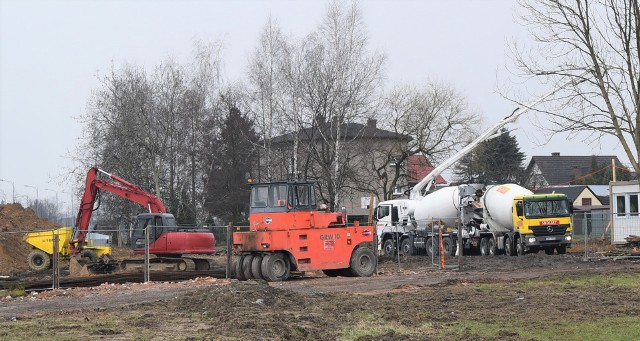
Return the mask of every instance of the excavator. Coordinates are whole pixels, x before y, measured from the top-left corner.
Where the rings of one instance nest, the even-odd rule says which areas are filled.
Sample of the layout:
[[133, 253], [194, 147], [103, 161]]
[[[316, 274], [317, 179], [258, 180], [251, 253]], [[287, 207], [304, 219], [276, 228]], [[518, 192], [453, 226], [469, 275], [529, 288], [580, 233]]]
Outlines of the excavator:
[[[117, 176], [104, 171], [96, 167], [92, 167], [87, 173], [85, 188], [76, 220], [74, 230], [74, 238], [69, 241], [70, 269], [72, 273], [85, 272], [81, 268], [92, 265], [104, 269], [106, 264], [117, 264], [121, 268], [126, 269], [134, 265], [140, 265], [144, 260], [133, 259], [116, 262], [104, 256], [101, 261], [92, 249], [87, 247], [87, 237], [89, 230], [89, 225], [95, 204], [99, 201], [101, 191], [106, 191], [140, 204], [148, 209], [149, 213], [139, 214], [136, 219], [136, 225], [133, 231], [132, 246], [135, 254], [145, 254], [146, 231], [149, 230], [149, 254], [157, 256], [149, 260], [155, 268], [165, 270], [208, 270], [210, 266], [209, 259], [188, 257], [182, 255], [205, 255], [214, 254], [215, 237], [211, 232], [190, 227], [177, 226], [174, 216], [168, 213], [162, 201], [156, 196], [145, 191], [140, 187]], [[106, 177], [99, 177], [100, 173]]]

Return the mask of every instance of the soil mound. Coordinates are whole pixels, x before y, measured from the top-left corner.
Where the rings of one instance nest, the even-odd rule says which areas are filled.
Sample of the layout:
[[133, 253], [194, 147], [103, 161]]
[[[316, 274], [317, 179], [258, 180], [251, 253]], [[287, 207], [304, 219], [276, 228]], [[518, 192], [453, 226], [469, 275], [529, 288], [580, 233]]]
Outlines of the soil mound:
[[27, 257], [32, 248], [24, 241], [24, 231], [49, 230], [58, 228], [61, 226], [45, 219], [39, 218], [32, 209], [23, 207], [18, 203], [12, 204], [0, 205], [0, 274], [5, 274], [29, 270], [27, 263]]
[[198, 312], [207, 311], [218, 314], [233, 313], [240, 309], [250, 309], [254, 307], [259, 310], [265, 307], [269, 307], [277, 309], [286, 309], [291, 306], [301, 307], [305, 305], [305, 297], [298, 293], [284, 289], [279, 289], [272, 287], [266, 282], [262, 280], [252, 280], [248, 281], [234, 281], [227, 285], [221, 285], [200, 290], [186, 295], [178, 302], [179, 309], [187, 309], [193, 312]]
[[[307, 339], [313, 335], [319, 335], [326, 326], [321, 323], [315, 323], [315, 316], [310, 311], [317, 300], [287, 289], [272, 288], [267, 282], [260, 280], [241, 281], [235, 281], [225, 285], [218, 285], [204, 288], [171, 301], [170, 306], [171, 311], [184, 311], [195, 315], [199, 315], [208, 320], [209, 328], [216, 331], [221, 338], [244, 339], [280, 340], [284, 339], [293, 340]], [[293, 321], [297, 322], [295, 328], [290, 325]], [[302, 315], [303, 310], [308, 313]]]

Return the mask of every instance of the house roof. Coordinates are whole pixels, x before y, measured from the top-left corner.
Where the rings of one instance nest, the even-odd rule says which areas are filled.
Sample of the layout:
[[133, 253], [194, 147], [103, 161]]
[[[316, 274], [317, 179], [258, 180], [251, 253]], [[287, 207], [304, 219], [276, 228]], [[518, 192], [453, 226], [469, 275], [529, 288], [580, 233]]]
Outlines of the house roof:
[[[377, 120], [369, 119], [366, 124], [354, 123], [344, 123], [340, 125], [340, 134], [341, 138], [349, 139], [360, 138], [393, 139], [403, 139], [409, 141], [413, 139], [409, 136], [377, 128], [376, 124]], [[319, 131], [317, 127], [309, 127], [297, 131], [298, 136], [303, 140], [309, 140], [315, 136], [318, 136]], [[292, 143], [294, 140], [294, 133], [288, 133], [273, 138], [271, 142], [275, 144], [284, 143]], [[331, 132], [332, 136], [336, 136], [337, 130], [335, 124], [327, 124], [326, 126]]]
[[[548, 156], [533, 156], [527, 168], [527, 172], [530, 173], [536, 164], [547, 183], [552, 186], [568, 184], [573, 180], [586, 175], [591, 172], [592, 159], [594, 156], [561, 156], [554, 153], [554, 155]], [[598, 165], [606, 165], [611, 164], [611, 160], [614, 159], [617, 165], [622, 166], [617, 156], [595, 156]]]
[[598, 198], [603, 205], [609, 205], [610, 203], [609, 185], [588, 185], [589, 189], [593, 190], [592, 191]]
[[[407, 161], [408, 167], [407, 174], [409, 183], [416, 183], [420, 181], [429, 174], [433, 171], [434, 167], [428, 160], [425, 155], [421, 154], [415, 154], [408, 157]], [[436, 184], [446, 184], [447, 182], [440, 174], [436, 178]]]
[[598, 201], [600, 199], [588, 186], [584, 185], [575, 185], [573, 186], [560, 186], [547, 188], [543, 188], [535, 191], [536, 194], [555, 193], [561, 193], [566, 195], [572, 203], [586, 190], [590, 192], [594, 197], [598, 197]]

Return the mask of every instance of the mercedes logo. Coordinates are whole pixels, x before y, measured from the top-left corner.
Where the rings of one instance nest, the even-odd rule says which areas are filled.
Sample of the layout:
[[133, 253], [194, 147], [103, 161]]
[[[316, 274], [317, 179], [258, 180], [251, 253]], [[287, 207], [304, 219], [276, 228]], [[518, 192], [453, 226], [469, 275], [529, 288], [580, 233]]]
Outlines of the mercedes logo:
[[553, 226], [548, 226], [547, 229], [548, 232], [551, 233], [553, 232]]

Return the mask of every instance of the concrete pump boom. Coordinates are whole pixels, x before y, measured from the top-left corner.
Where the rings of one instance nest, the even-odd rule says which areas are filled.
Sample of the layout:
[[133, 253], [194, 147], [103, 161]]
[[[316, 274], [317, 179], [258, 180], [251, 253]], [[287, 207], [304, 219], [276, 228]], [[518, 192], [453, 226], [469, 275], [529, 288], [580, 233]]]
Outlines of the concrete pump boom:
[[[574, 82], [572, 78], [564, 82], [551, 91], [522, 107], [516, 108], [511, 114], [483, 133], [479, 135], [476, 139], [452, 156], [436, 167], [426, 176], [410, 190], [410, 199], [415, 200], [421, 200], [428, 192], [438, 176], [443, 172], [469, 153], [482, 142], [489, 140], [500, 135], [499, 130], [506, 125], [515, 121], [522, 115], [530, 110], [536, 105], [555, 93]], [[585, 71], [577, 77], [581, 77], [590, 71]], [[584, 79], [578, 82], [579, 83], [585, 80]]]

